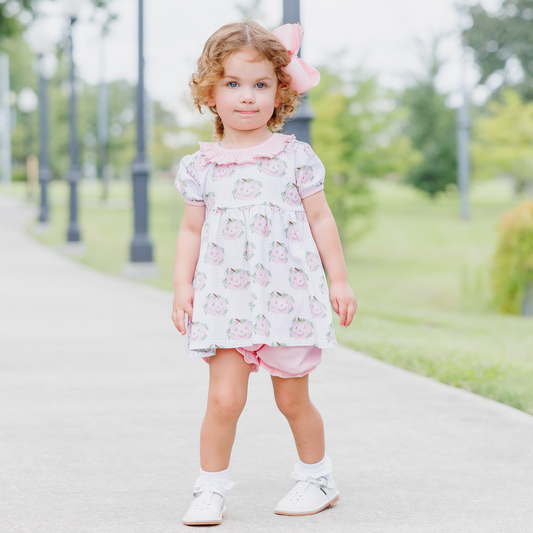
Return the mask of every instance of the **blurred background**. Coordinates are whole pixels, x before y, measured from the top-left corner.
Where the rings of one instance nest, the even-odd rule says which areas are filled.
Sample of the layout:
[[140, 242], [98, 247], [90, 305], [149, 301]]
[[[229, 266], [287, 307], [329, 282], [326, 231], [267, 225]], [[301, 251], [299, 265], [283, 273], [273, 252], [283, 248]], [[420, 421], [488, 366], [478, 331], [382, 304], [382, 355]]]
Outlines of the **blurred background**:
[[[533, 0], [376, 0], [372, 2], [299, 0], [300, 21], [306, 32], [300, 54], [323, 74], [320, 85], [308, 93], [310, 140], [327, 169], [326, 194], [341, 235], [351, 283], [360, 308], [350, 329], [335, 327], [339, 342], [392, 363], [503, 402], [533, 414], [533, 100]], [[132, 0], [0, 0], [0, 192], [34, 204], [37, 214], [27, 231], [47, 245], [75, 255], [77, 260], [111, 274], [132, 274], [143, 282], [171, 291], [174, 250], [184, 204], [172, 185], [180, 158], [198, 149], [197, 141], [211, 139], [210, 117], [191, 110], [187, 98], [187, 84], [206, 39], [223, 24], [251, 17], [271, 30], [282, 24], [289, 0], [198, 0], [191, 2], [147, 1], [141, 16], [145, 35], [139, 35], [139, 5]], [[144, 73], [139, 72], [140, 42], [144, 44]]]

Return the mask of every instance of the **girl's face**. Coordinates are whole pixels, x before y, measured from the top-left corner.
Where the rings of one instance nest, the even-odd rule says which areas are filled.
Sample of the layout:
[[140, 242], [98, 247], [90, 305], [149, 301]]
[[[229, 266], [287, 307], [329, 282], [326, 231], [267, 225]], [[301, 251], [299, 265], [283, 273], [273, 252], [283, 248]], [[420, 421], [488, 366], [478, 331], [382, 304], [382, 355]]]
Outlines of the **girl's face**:
[[268, 60], [254, 61], [258, 53], [254, 50], [244, 50], [231, 54], [224, 63], [224, 75], [214, 88], [212, 96], [207, 103], [211, 106], [215, 106], [226, 130], [250, 131], [263, 128], [267, 130], [267, 124], [279, 102], [277, 95], [278, 80], [272, 65]]

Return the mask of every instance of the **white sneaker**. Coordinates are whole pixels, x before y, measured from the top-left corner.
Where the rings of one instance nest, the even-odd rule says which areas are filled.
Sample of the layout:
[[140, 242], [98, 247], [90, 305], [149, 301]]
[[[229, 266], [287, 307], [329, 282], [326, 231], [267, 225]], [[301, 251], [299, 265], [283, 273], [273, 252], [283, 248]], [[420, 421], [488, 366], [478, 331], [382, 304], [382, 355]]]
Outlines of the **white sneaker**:
[[293, 488], [277, 505], [275, 509], [275, 514], [288, 515], [309, 515], [318, 513], [327, 507], [331, 506], [339, 500], [339, 492], [332, 477], [309, 478], [305, 481], [297, 481]]
[[190, 526], [211, 525], [220, 525], [226, 513], [226, 507], [224, 504], [224, 495], [221, 489], [214, 484], [210, 483], [206, 483], [193, 493], [193, 499], [189, 508], [186, 514], [183, 518], [183, 523]]

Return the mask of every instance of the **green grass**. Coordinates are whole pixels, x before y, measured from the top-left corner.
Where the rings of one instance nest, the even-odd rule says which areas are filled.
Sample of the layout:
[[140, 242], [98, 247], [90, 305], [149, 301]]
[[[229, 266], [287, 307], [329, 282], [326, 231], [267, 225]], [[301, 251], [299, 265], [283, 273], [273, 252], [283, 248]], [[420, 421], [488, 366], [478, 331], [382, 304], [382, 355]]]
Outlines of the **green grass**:
[[[350, 281], [358, 299], [359, 309], [353, 324], [348, 328], [335, 327], [339, 342], [396, 365], [507, 404], [533, 415], [533, 320], [517, 316], [503, 316], [490, 309], [490, 264], [496, 242], [496, 228], [501, 215], [515, 204], [510, 187], [502, 181], [480, 183], [472, 190], [472, 219], [466, 222], [459, 219], [456, 196], [446, 196], [433, 203], [413, 190], [397, 184], [376, 181], [372, 185], [377, 203], [370, 230], [361, 240], [344, 246]], [[99, 201], [99, 190], [96, 184], [83, 184], [82, 191], [80, 227], [89, 252], [80, 262], [110, 273], [120, 274], [128, 258], [128, 248], [132, 233], [132, 216], [129, 207], [130, 189], [125, 183], [115, 183], [107, 207]], [[175, 244], [183, 208], [182, 201], [170, 182], [153, 182], [151, 186], [151, 233], [160, 274], [158, 278], [147, 283], [172, 291], [172, 272]], [[36, 237], [50, 246], [59, 246], [64, 242], [67, 222], [67, 189], [65, 183], [54, 183], [52, 190], [53, 212], [51, 233]], [[13, 194], [21, 194], [21, 188], [13, 188]]]

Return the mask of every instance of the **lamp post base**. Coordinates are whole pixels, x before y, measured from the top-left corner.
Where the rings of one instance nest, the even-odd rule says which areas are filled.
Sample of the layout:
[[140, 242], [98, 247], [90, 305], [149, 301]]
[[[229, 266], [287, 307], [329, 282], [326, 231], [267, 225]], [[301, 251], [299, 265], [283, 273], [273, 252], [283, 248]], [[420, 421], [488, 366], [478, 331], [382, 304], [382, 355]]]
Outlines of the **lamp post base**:
[[85, 245], [82, 241], [72, 242], [67, 242], [60, 247], [60, 251], [64, 254], [73, 257], [81, 257], [85, 255], [87, 250]]
[[34, 225], [32, 229], [32, 233], [36, 235], [41, 235], [50, 233], [51, 227], [51, 225], [47, 222], [43, 222], [39, 221], [34, 224]]
[[151, 279], [156, 278], [159, 274], [159, 268], [157, 264], [153, 262], [129, 262], [124, 265], [123, 271], [123, 275], [131, 279]]

